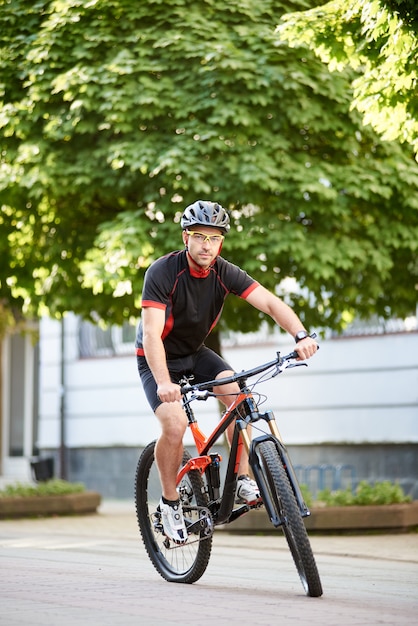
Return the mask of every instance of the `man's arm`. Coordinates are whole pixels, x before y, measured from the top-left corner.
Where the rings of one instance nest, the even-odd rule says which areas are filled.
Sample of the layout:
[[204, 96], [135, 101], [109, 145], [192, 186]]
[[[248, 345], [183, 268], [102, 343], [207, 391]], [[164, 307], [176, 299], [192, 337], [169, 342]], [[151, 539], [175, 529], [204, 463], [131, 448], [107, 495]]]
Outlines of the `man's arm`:
[[164, 327], [165, 319], [165, 311], [161, 309], [150, 307], [146, 307], [142, 309], [143, 345], [145, 357], [157, 384], [157, 394], [162, 402], [169, 402], [180, 401], [181, 397], [180, 386], [172, 382], [170, 376], [167, 366], [165, 349], [161, 338]]
[[[281, 327], [294, 337], [300, 331], [306, 330], [301, 321], [294, 311], [286, 303], [259, 284], [248, 296], [246, 299], [250, 304], [259, 310], [267, 314]], [[298, 353], [301, 359], [306, 359], [312, 356], [317, 350], [317, 344], [312, 338], [308, 337], [297, 343], [295, 349]]]

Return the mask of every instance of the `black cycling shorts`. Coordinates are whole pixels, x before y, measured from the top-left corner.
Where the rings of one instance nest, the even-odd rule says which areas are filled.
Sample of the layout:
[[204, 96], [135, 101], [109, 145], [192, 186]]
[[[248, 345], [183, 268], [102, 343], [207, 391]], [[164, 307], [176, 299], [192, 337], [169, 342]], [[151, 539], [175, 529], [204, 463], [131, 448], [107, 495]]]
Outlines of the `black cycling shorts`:
[[[216, 353], [203, 345], [195, 354], [166, 361], [172, 382], [178, 383], [183, 376], [187, 376], [194, 375], [193, 383], [197, 383], [215, 379], [217, 375], [226, 370], [234, 371], [232, 367], [221, 357]], [[137, 362], [138, 370], [147, 399], [151, 407], [154, 412], [162, 402], [157, 395], [157, 386], [155, 380], [144, 356], [137, 356]]]

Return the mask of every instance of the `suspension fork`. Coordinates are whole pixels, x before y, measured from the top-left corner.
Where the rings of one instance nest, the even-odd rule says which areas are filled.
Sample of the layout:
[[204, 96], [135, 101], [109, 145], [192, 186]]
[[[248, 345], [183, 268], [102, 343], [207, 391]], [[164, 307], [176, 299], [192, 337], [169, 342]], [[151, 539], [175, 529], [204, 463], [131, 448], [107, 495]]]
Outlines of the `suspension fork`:
[[[242, 439], [249, 456], [249, 462], [262, 492], [262, 471], [260, 467], [256, 449], [261, 442], [266, 441], [273, 441], [287, 475], [302, 517], [306, 517], [311, 514], [305, 502], [289, 455], [279, 431], [273, 412], [270, 410], [264, 413], [258, 413], [249, 415], [247, 420], [238, 420], [237, 424]], [[251, 440], [247, 430], [247, 424], [261, 419], [267, 422], [271, 434], [264, 435]], [[283, 521], [278, 520], [275, 507], [271, 503], [268, 493], [262, 493], [264, 503], [275, 526], [280, 525]]]

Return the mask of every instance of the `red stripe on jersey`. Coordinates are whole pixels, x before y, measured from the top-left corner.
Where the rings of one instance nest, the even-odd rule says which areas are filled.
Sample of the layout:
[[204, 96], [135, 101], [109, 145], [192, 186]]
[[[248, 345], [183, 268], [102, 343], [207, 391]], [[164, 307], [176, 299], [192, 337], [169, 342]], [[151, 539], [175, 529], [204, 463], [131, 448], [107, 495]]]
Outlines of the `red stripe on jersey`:
[[257, 287], [259, 286], [259, 282], [255, 282], [251, 285], [241, 294], [240, 295], [241, 298], [246, 299], [251, 292]]
[[142, 300], [142, 308], [150, 307], [151, 308], [155, 308], [159, 309], [164, 310], [166, 309], [166, 305], [160, 302], [148, 300], [144, 300], [143, 302]]

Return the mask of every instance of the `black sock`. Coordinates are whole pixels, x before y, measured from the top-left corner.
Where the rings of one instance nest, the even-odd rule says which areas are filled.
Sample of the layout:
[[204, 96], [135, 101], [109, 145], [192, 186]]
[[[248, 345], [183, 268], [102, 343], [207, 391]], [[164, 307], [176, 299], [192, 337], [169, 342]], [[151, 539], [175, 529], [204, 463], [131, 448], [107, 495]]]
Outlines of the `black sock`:
[[179, 504], [180, 502], [180, 500], [179, 499], [175, 500], [169, 500], [162, 496], [162, 500], [164, 504], [167, 504], [173, 507]]

